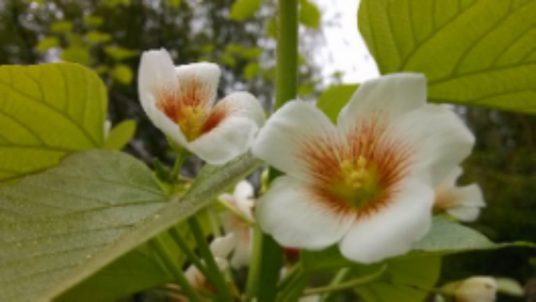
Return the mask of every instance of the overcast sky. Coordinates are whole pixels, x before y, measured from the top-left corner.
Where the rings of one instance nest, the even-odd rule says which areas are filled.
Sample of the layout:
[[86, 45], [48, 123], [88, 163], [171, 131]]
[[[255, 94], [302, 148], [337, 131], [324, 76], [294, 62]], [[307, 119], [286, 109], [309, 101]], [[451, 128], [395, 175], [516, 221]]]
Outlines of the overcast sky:
[[343, 83], [353, 83], [362, 82], [367, 79], [374, 78], [379, 75], [376, 65], [357, 29], [357, 11], [359, 0], [314, 0], [321, 10], [322, 14], [322, 26], [323, 36], [327, 46], [321, 52], [324, 62], [329, 62], [323, 67], [325, 76], [329, 76], [336, 71], [340, 71], [344, 72]]

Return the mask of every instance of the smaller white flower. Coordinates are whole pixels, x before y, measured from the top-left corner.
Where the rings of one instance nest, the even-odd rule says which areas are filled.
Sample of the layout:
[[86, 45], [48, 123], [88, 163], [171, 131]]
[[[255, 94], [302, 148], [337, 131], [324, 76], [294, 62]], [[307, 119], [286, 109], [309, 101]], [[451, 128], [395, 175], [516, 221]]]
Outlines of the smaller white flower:
[[[227, 258], [232, 251], [235, 245], [235, 238], [234, 234], [228, 234], [225, 236], [216, 238], [212, 241], [210, 245], [210, 249], [220, 270], [222, 271], [228, 268], [229, 264]], [[190, 265], [185, 272], [185, 276], [194, 289], [199, 290], [203, 288], [210, 291], [212, 287], [208, 281], [205, 275], [194, 265]]]
[[491, 302], [496, 301], [496, 295], [498, 286], [496, 280], [490, 277], [477, 276], [466, 279], [455, 289], [454, 293], [455, 301], [458, 302]]
[[138, 87], [140, 100], [143, 108], [153, 123], [171, 140], [187, 149], [209, 163], [219, 165], [225, 163], [248, 150], [256, 133], [265, 120], [264, 113], [257, 99], [249, 93], [243, 92], [237, 92], [229, 95], [215, 105], [218, 82], [221, 72], [217, 64], [207, 63], [197, 63], [175, 67], [169, 54], [165, 49], [145, 51], [141, 59], [138, 78]]
[[456, 181], [462, 173], [462, 169], [460, 167], [456, 167], [435, 188], [435, 192], [434, 211], [439, 212], [445, 212], [452, 216], [457, 218], [462, 221], [469, 222], [476, 220], [480, 212], [480, 209], [486, 206], [480, 187], [476, 184], [460, 187], [456, 186]]
[[223, 194], [219, 197], [227, 203], [229, 207], [233, 207], [234, 211], [226, 211], [222, 216], [223, 227], [227, 233], [235, 234], [236, 238], [236, 246], [233, 254], [231, 258], [231, 266], [236, 269], [245, 266], [249, 265], [251, 256], [253, 231], [249, 223], [253, 220], [252, 210], [254, 205], [254, 188], [249, 182], [244, 180], [238, 183], [235, 187], [233, 194]]

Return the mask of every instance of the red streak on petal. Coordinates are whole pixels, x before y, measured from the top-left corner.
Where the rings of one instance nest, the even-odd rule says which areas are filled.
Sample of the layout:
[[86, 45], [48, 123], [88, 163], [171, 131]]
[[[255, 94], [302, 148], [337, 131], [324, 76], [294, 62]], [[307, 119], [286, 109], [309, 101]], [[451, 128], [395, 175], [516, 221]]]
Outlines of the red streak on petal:
[[210, 103], [210, 90], [204, 83], [195, 77], [190, 78], [192, 79], [184, 80], [180, 83], [178, 91], [161, 90], [157, 95], [157, 107], [163, 112], [172, 120], [175, 122], [187, 118], [186, 110], [185, 109], [189, 107], [198, 108], [202, 108], [204, 112], [208, 111]]
[[215, 128], [226, 118], [230, 115], [231, 115], [233, 111], [233, 107], [229, 104], [225, 104], [225, 105], [216, 106], [204, 122], [201, 128], [201, 134], [204, 134], [209, 132]]
[[[411, 148], [405, 143], [402, 138], [390, 136], [386, 131], [387, 126], [377, 115], [373, 114], [367, 119], [357, 125], [342, 141], [338, 141], [334, 136], [317, 137], [302, 145], [301, 151], [303, 156], [303, 160], [307, 163], [309, 172], [313, 177], [312, 190], [316, 198], [312, 199], [321, 201], [325, 207], [333, 213], [344, 215], [355, 214], [358, 219], [373, 215], [389, 205], [396, 196], [399, 182], [408, 174], [408, 168], [411, 163]], [[341, 162], [344, 160], [356, 163], [361, 156], [366, 160], [368, 167], [373, 167], [379, 178], [379, 194], [368, 200], [364, 205], [356, 206], [351, 206], [349, 201], [332, 191], [334, 184], [344, 183], [344, 176], [341, 170]]]

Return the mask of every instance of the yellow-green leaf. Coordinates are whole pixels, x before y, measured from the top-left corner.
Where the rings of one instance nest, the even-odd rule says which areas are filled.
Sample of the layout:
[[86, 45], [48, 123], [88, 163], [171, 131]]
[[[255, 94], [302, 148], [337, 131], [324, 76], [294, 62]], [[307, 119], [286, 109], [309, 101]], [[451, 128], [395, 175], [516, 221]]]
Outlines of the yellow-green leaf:
[[59, 46], [59, 41], [57, 37], [46, 37], [39, 41], [39, 42], [36, 48], [40, 52], [44, 52], [51, 48]]
[[64, 33], [62, 34], [68, 33], [72, 30], [73, 26], [72, 22], [64, 20], [59, 20], [61, 21], [57, 21], [51, 24], [50, 30], [55, 33]]
[[428, 1], [406, 0], [362, 0], [358, 14], [359, 28], [382, 74], [403, 71], [421, 72], [427, 75], [429, 87], [429, 100], [433, 102], [442, 102], [466, 105], [475, 105], [528, 113], [536, 113], [536, 17], [536, 1], [530, 0], [476, 0], [460, 1], [442, 0]]
[[89, 65], [91, 57], [90, 56], [89, 49], [88, 49], [84, 47], [76, 46], [72, 46], [70, 47], [62, 50], [61, 59], [65, 61], [82, 64], [83, 65]]
[[335, 123], [338, 115], [340, 111], [344, 106], [350, 99], [353, 94], [359, 86], [358, 84], [341, 84], [339, 85], [334, 85], [327, 88], [319, 97], [317, 103], [317, 107], [321, 110]]
[[137, 55], [138, 53], [137, 51], [115, 46], [109, 46], [104, 49], [104, 50], [106, 54], [115, 60], [119, 61], [133, 57]]
[[71, 152], [80, 150], [98, 148], [104, 146], [103, 130], [107, 105], [107, 99], [104, 85], [93, 71], [76, 64], [58, 63], [27, 67], [17, 66], [0, 66], [0, 182], [16, 179], [27, 174], [34, 173], [56, 165], [63, 156]]
[[111, 130], [106, 139], [104, 146], [104, 148], [114, 150], [118, 150], [123, 148], [130, 140], [133, 136], [136, 130], [136, 124], [134, 120], [127, 120], [122, 122]]
[[316, 29], [320, 27], [321, 14], [319, 8], [315, 4], [310, 1], [306, 0], [300, 0], [300, 4], [299, 19], [300, 23], [310, 28]]
[[115, 66], [111, 72], [112, 77], [116, 80], [125, 85], [129, 85], [130, 84], [132, 80], [134, 75], [132, 70], [129, 66], [121, 64], [119, 64]]
[[230, 15], [230, 19], [237, 21], [242, 21], [249, 18], [253, 16], [260, 7], [262, 0], [236, 0], [231, 7]]

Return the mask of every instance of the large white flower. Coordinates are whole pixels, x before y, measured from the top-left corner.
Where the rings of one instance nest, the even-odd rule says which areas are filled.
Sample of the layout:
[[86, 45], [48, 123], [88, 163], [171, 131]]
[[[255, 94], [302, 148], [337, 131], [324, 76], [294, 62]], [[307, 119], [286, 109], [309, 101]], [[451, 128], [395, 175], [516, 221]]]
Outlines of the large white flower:
[[426, 235], [431, 223], [431, 212], [434, 199], [434, 185], [440, 181], [470, 153], [475, 138], [455, 114], [445, 107], [426, 104], [426, 83], [423, 74], [394, 74], [364, 83], [341, 112], [335, 125], [313, 105], [298, 101], [289, 102], [275, 113], [260, 132], [252, 148], [254, 154], [286, 174], [273, 182], [269, 190], [256, 204], [257, 218], [262, 228], [284, 246], [308, 249], [322, 249], [336, 243], [344, 256], [355, 261], [369, 263], [407, 252], [415, 241]]
[[452, 170], [442, 182], [435, 187], [435, 194], [434, 211], [439, 212], [445, 212], [457, 218], [462, 221], [468, 222], [476, 220], [480, 212], [481, 208], [486, 206], [480, 187], [476, 184], [460, 187], [456, 186], [456, 181], [463, 171], [460, 167], [457, 167]]
[[244, 92], [232, 93], [214, 105], [220, 73], [219, 67], [211, 63], [197, 63], [175, 67], [169, 54], [165, 49], [147, 51], [143, 53], [140, 64], [138, 79], [139, 94], [142, 106], [152, 122], [172, 140], [211, 164], [223, 164], [248, 150], [258, 129], [264, 122], [264, 113], [258, 101], [251, 94]]

